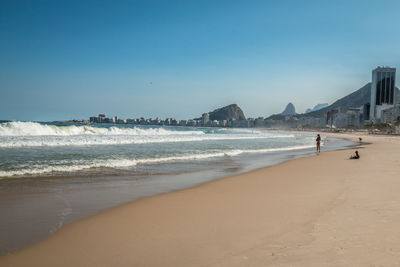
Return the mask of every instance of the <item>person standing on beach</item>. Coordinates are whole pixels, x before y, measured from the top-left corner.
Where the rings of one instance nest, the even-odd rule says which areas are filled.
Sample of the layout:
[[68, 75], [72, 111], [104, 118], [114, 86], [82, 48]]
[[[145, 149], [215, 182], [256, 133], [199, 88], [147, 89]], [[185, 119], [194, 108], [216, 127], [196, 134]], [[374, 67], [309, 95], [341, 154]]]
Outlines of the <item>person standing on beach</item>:
[[321, 138], [319, 134], [317, 134], [316, 143], [317, 148], [317, 152], [320, 152], [320, 146]]

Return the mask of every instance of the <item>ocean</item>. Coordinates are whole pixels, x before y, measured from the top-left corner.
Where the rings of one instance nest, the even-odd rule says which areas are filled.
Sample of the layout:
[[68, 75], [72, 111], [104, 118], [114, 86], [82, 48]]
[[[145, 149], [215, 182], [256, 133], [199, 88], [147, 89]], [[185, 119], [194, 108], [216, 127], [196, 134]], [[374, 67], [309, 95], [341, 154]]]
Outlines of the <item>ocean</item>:
[[[3, 217], [0, 221], [0, 255], [15, 251], [44, 238], [69, 223], [136, 199], [190, 187], [213, 180], [249, 171], [296, 158], [315, 155], [315, 133], [275, 131], [252, 129], [173, 127], [100, 124], [77, 124], [22, 122], [1, 122], [0, 127], [0, 213]], [[346, 148], [353, 143], [342, 139], [328, 138], [322, 135], [322, 151]]]
[[299, 134], [280, 132], [270, 132], [253, 129], [202, 128], [182, 127], [166, 127], [98, 124], [90, 125], [26, 122], [8, 122], [0, 124], [0, 178], [11, 177], [16, 178], [21, 177], [77, 175], [87, 175], [123, 173], [135, 173], [140, 166], [152, 164], [165, 164], [173, 162], [202, 161], [218, 158], [233, 158], [239, 155], [268, 153], [311, 148], [315, 146], [314, 136], [307, 134]]

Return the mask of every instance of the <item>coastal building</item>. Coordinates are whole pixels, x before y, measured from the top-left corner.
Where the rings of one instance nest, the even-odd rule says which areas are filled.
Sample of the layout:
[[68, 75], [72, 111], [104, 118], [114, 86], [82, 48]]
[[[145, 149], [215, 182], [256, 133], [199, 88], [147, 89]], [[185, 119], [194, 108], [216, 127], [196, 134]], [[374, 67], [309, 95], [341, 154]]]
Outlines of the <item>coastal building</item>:
[[254, 122], [255, 122], [254, 118], [249, 118], [245, 121], [247, 121], [247, 127], [250, 128], [254, 128]]
[[362, 110], [362, 119], [365, 123], [365, 121], [369, 121], [370, 117], [370, 103], [367, 103], [363, 105]]
[[395, 130], [394, 133], [396, 134], [400, 134], [400, 126], [395, 126]]
[[254, 120], [254, 127], [265, 127], [265, 122], [263, 117], [258, 117], [258, 118]]
[[375, 122], [381, 121], [382, 111], [388, 109], [392, 108], [396, 103], [395, 98], [396, 100], [395, 79], [396, 69], [388, 67], [378, 67], [372, 71], [371, 95], [370, 110], [370, 121]]
[[242, 121], [238, 120], [232, 119], [231, 123], [231, 127], [234, 128], [239, 128], [240, 126], [240, 122]]
[[218, 127], [219, 125], [219, 121], [218, 120], [214, 120], [212, 121], [211, 122], [211, 127]]
[[400, 121], [400, 103], [396, 103], [398, 104], [395, 104], [392, 110], [392, 122], [394, 122], [399, 123]]
[[113, 123], [114, 122], [113, 119], [111, 119], [107, 117], [106, 116], [102, 122], [109, 123]]
[[97, 123], [98, 121], [98, 117], [92, 116], [92, 118], [91, 116], [89, 120], [90, 122], [91, 123]]
[[191, 127], [196, 126], [197, 126], [197, 121], [195, 120], [188, 120], [186, 125], [189, 126], [193, 126]]
[[252, 121], [253, 122], [251, 119], [246, 119], [248, 120], [232, 120], [232, 127], [235, 128], [248, 128], [253, 127]]
[[329, 125], [331, 128], [334, 124], [334, 120], [335, 114], [339, 113], [339, 109], [334, 109], [329, 111], [328, 111], [326, 115], [326, 125]]
[[147, 122], [142, 116], [139, 121], [139, 124], [142, 125], [147, 125]]
[[105, 114], [99, 114], [98, 117], [98, 122], [100, 123], [105, 122], [106, 118], [107, 118]]
[[346, 113], [340, 112], [333, 114], [333, 120], [332, 127], [341, 128], [346, 126], [347, 124], [347, 122]]
[[202, 124], [203, 126], [207, 126], [208, 123], [210, 119], [209, 118], [209, 113], [205, 113], [203, 114], [202, 115]]
[[346, 126], [354, 127], [358, 127], [360, 126], [361, 112], [359, 108], [349, 108], [349, 109], [346, 113]]
[[392, 122], [396, 122], [400, 121], [400, 104], [397, 104], [392, 107], [384, 109], [381, 112], [381, 122], [391, 123]]

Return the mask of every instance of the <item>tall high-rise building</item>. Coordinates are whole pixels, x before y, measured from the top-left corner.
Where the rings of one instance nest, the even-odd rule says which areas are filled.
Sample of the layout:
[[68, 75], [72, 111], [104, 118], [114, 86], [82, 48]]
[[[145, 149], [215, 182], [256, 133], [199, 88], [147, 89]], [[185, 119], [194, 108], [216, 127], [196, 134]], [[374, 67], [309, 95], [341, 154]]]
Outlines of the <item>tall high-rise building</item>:
[[395, 80], [396, 69], [388, 67], [378, 67], [372, 71], [371, 97], [370, 110], [370, 121], [380, 121], [381, 117], [382, 110], [393, 107], [396, 99]]

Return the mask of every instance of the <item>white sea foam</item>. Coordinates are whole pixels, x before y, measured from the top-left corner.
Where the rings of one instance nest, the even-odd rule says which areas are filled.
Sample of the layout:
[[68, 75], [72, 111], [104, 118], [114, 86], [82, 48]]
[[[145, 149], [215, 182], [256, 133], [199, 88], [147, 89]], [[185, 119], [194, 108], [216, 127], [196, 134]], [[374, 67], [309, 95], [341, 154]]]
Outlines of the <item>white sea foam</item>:
[[31, 176], [52, 173], [61, 172], [65, 173], [92, 169], [97, 168], [113, 168], [117, 169], [133, 167], [139, 164], [154, 164], [166, 162], [183, 161], [204, 160], [212, 158], [225, 157], [233, 157], [242, 154], [263, 153], [295, 150], [308, 149], [314, 146], [306, 145], [301, 146], [295, 146], [278, 148], [260, 149], [250, 149], [240, 150], [240, 149], [225, 151], [220, 151], [209, 153], [190, 154], [174, 156], [154, 158], [132, 159], [113, 159], [84, 161], [82, 160], [74, 160], [64, 162], [70, 164], [61, 165], [59, 161], [57, 165], [53, 166], [45, 165], [34, 165], [16, 170], [4, 171], [0, 171], [0, 177], [22, 176], [27, 175]]
[[86, 135], [129, 135], [136, 136], [149, 135], [153, 136], [174, 134], [175, 135], [201, 135], [205, 133], [201, 131], [178, 131], [168, 130], [164, 128], [149, 128], [143, 129], [135, 127], [131, 128], [109, 127], [97, 127], [84, 125], [80, 126], [71, 125], [69, 126], [60, 126], [36, 123], [37, 122], [22, 122], [16, 121], [14, 122], [0, 123], [0, 136], [63, 136]]
[[0, 138], [0, 147], [43, 147], [50, 146], [48, 147], [63, 146], [81, 146], [104, 145], [113, 145], [136, 144], [163, 143], [192, 142], [222, 140], [235, 140], [258, 139], [287, 138], [291, 136], [261, 136], [219, 135], [191, 136], [170, 135], [166, 136], [160, 136], [156, 137], [152, 136], [143, 136], [139, 138], [128, 136], [120, 136], [116, 137], [111, 136], [91, 137], [73, 137], [63, 138], [57, 137], [55, 138], [51, 136], [39, 138], [24, 137], [24, 138], [7, 137]]
[[77, 146], [110, 145], [137, 144], [159, 143], [176, 142], [194, 142], [214, 140], [235, 140], [258, 139], [289, 138], [295, 138], [293, 134], [270, 133], [258, 130], [242, 129], [211, 129], [176, 130], [159, 127], [160, 128], [116, 127], [109, 127], [77, 126], [73, 125], [69, 126], [61, 126], [49, 125], [31, 122], [10, 122], [0, 124], [0, 147], [16, 147]]

